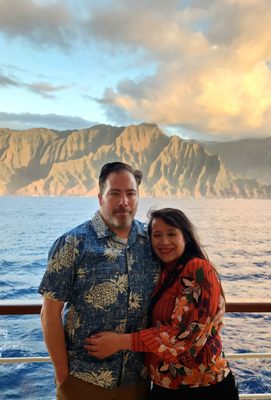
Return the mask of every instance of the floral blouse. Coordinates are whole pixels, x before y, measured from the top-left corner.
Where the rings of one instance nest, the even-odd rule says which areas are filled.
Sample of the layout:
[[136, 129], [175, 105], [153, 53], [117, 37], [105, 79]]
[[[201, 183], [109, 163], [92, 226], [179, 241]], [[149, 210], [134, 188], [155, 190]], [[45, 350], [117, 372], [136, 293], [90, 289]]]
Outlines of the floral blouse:
[[[219, 333], [221, 326], [215, 326], [214, 317], [218, 309], [221, 290], [220, 283], [216, 272], [209, 262], [195, 257], [184, 266], [177, 267], [180, 271], [178, 276], [173, 285], [165, 290], [155, 305], [153, 311], [153, 327], [136, 332], [132, 334], [132, 347], [134, 351], [147, 352], [146, 359], [146, 364], [149, 373], [154, 383], [167, 388], [177, 388], [185, 385], [192, 387], [207, 386], [219, 382], [226, 377], [230, 370], [227, 362], [224, 357], [221, 340]], [[173, 267], [172, 265], [164, 268], [160, 280], [160, 284], [165, 280]]]

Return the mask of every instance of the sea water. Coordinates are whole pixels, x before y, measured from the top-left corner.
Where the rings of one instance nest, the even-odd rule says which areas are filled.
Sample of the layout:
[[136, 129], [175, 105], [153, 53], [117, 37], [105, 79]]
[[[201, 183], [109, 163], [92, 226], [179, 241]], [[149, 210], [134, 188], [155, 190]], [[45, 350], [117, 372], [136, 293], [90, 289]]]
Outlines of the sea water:
[[[216, 266], [220, 274], [225, 292], [228, 300], [270, 300], [271, 280], [271, 251], [270, 246], [271, 200], [219, 200], [141, 199], [137, 218], [145, 222], [147, 211], [152, 207], [157, 208], [170, 206], [182, 209], [193, 222], [210, 259]], [[0, 197], [0, 299], [12, 300], [23, 299], [40, 300], [37, 289], [45, 269], [48, 249], [58, 236], [71, 228], [91, 218], [98, 206], [97, 198], [81, 197]], [[55, 398], [53, 369], [51, 363], [0, 364], [0, 398], [4, 400], [10, 399], [33, 400], [41, 399], [50, 400]], [[225, 352], [271, 352], [271, 314], [236, 314], [226, 314], [223, 336]], [[0, 321], [0, 357], [48, 356], [44, 344], [38, 315], [29, 316], [1, 316]], [[271, 390], [271, 359], [261, 360], [252, 359], [231, 362], [231, 366], [237, 377], [241, 393], [263, 393]]]

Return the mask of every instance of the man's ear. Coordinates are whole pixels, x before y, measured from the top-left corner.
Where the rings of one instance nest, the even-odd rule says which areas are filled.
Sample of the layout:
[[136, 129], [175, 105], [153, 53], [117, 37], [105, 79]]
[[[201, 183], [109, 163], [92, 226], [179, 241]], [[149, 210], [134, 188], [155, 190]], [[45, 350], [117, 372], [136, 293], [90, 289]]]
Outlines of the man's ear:
[[102, 195], [99, 191], [98, 196], [99, 204], [101, 207], [102, 203]]

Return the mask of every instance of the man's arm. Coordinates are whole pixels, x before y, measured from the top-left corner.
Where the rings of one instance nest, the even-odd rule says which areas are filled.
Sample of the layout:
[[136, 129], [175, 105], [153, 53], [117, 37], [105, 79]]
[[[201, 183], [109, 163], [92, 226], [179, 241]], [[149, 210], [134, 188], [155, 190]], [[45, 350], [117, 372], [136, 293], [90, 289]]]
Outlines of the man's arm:
[[48, 351], [53, 363], [55, 369], [56, 377], [56, 381], [59, 386], [65, 380], [69, 373], [68, 360], [65, 342], [64, 330], [62, 320], [61, 314], [64, 304], [63, 302], [58, 301], [50, 299], [45, 297], [41, 311], [41, 323], [43, 331], [44, 338]]

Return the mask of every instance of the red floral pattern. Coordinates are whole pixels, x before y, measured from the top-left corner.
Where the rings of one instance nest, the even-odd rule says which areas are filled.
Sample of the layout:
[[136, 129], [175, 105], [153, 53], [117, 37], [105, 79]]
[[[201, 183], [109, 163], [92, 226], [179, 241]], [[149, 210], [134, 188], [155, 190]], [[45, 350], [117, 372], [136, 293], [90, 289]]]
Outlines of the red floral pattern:
[[[198, 258], [193, 258], [184, 268], [180, 268], [179, 276], [170, 288], [166, 289], [154, 307], [153, 314], [154, 327], [136, 332], [132, 336], [132, 346], [134, 351], [147, 352], [146, 363], [150, 374], [154, 383], [169, 388], [176, 388], [183, 384], [190, 387], [205, 386], [219, 382], [229, 373], [228, 364], [224, 357], [220, 335], [221, 326], [215, 326], [214, 318], [219, 306], [219, 301], [221, 290], [217, 274], [209, 262]], [[161, 283], [166, 277], [168, 273], [166, 267], [161, 276]]]

